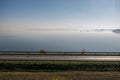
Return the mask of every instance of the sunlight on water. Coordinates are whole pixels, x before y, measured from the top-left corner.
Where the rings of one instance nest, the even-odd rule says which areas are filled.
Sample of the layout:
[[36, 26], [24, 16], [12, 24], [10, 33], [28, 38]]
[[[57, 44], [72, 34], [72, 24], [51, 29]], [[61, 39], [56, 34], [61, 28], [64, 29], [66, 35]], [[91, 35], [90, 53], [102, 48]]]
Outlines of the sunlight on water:
[[115, 33], [110, 30], [46, 30], [48, 31], [42, 30], [27, 30], [26, 29], [25, 34], [18, 35], [17, 33], [15, 36], [0, 36], [0, 50], [11, 50], [9, 51], [16, 50], [20, 50], [35, 51], [39, 51], [40, 49], [44, 49], [48, 51], [82, 51], [80, 50], [85, 49], [87, 51], [105, 51], [107, 52], [112, 51], [116, 51], [114, 52], [120, 51], [120, 47], [119, 43], [120, 39], [120, 35]]

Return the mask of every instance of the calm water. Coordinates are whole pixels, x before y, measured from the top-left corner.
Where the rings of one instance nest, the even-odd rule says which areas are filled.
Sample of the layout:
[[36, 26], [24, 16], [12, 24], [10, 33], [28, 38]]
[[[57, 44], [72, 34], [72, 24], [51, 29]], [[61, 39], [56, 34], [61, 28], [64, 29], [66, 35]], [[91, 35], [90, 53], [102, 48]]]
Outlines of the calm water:
[[15, 34], [12, 36], [0, 36], [0, 50], [5, 50], [14, 51], [18, 50], [16, 51], [39, 51], [40, 49], [44, 49], [48, 51], [82, 51], [80, 50], [85, 49], [87, 51], [105, 51], [107, 52], [112, 51], [116, 52], [120, 51], [120, 34], [117, 34], [109, 30], [105, 31], [83, 30], [27, 30], [22, 33], [24, 34]]

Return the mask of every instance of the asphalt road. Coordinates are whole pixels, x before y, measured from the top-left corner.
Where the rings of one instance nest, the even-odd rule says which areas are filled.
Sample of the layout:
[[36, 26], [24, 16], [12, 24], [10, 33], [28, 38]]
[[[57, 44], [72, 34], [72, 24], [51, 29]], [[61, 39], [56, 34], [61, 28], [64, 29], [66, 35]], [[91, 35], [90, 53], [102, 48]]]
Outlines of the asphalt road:
[[66, 56], [58, 55], [60, 56], [54, 55], [0, 55], [0, 60], [30, 60], [45, 61], [120, 61], [120, 56]]

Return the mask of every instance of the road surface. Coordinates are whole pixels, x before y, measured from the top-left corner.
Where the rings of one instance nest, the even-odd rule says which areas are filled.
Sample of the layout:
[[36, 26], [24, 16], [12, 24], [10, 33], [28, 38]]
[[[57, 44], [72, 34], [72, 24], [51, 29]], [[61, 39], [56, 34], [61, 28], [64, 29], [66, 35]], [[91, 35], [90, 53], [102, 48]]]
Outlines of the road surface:
[[58, 55], [0, 55], [0, 60], [30, 60], [45, 61], [120, 61], [120, 56], [73, 56], [65, 55], [67, 56], [60, 55], [56, 56]]

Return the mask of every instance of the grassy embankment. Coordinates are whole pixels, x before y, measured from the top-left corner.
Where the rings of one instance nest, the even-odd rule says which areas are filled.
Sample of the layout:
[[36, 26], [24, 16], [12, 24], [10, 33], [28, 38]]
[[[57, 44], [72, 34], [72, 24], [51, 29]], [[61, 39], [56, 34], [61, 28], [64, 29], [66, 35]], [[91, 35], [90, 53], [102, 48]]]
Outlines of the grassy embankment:
[[47, 62], [31, 61], [0, 61], [0, 71], [42, 71], [46, 72], [45, 71], [49, 72], [60, 71], [115, 71], [119, 72], [120, 70], [120, 62], [51, 62], [53, 61]]
[[120, 72], [92, 72], [86, 71], [88, 72], [84, 71], [69, 71], [65, 72], [0, 72], [0, 80], [119, 80], [120, 78]]
[[0, 61], [0, 80], [119, 80], [120, 78], [120, 74], [119, 69], [120, 71], [120, 66], [119, 62], [47, 62], [29, 61]]

